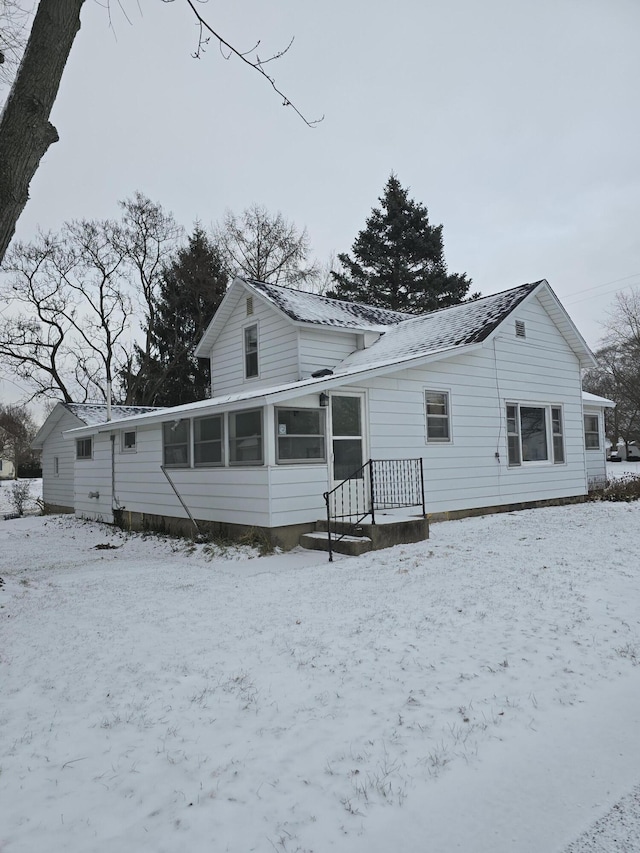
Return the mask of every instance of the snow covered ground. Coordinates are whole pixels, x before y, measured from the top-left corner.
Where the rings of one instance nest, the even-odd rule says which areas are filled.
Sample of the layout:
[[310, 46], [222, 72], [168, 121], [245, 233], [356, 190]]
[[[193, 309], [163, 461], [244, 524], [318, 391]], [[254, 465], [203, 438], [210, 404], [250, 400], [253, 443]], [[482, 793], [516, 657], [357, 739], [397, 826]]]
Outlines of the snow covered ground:
[[429, 541], [329, 563], [321, 553], [297, 552], [258, 559], [250, 549], [218, 549], [155, 537], [127, 536], [111, 528], [62, 515], [0, 521], [0, 851], [23, 853], [46, 849], [71, 853], [213, 851], [315, 851], [519, 853], [640, 851], [640, 503], [589, 503], [434, 524]]

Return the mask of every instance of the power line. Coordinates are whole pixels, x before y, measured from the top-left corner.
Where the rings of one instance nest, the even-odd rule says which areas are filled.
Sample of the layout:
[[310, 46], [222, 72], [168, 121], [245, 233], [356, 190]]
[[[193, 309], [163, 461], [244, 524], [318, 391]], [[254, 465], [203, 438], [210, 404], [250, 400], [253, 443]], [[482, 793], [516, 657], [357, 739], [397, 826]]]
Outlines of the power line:
[[[573, 294], [569, 294], [568, 297], [563, 297], [563, 302], [567, 302], [569, 304], [575, 304], [585, 299], [592, 298], [589, 296], [584, 296], [584, 294], [605, 287], [612, 285], [615, 285], [621, 282], [636, 278], [640, 276], [640, 272], [617, 279], [605, 282], [582, 290]], [[622, 289], [613, 287], [614, 290]], [[572, 299], [572, 296], [579, 297]], [[612, 291], [604, 291], [608, 293]]]

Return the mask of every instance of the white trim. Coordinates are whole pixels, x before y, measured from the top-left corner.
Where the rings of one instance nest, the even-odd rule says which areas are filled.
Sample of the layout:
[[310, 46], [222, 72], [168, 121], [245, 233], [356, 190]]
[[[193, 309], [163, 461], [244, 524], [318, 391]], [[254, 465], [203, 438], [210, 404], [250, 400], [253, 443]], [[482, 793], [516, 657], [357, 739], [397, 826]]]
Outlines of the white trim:
[[[452, 409], [452, 393], [450, 388], [446, 388], [435, 385], [430, 385], [423, 388], [423, 406], [425, 443], [428, 445], [448, 445], [453, 444]], [[444, 416], [434, 415], [430, 416], [447, 420], [448, 436], [445, 438], [429, 437], [428, 424], [429, 416], [427, 410], [427, 393], [441, 394], [445, 395], [446, 405], [446, 413]]]

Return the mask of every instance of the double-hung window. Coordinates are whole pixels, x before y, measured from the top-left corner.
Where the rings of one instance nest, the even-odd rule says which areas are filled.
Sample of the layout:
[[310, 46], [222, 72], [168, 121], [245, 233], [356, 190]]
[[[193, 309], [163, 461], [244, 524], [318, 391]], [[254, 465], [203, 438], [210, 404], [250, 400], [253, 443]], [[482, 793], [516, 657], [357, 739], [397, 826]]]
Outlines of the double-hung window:
[[508, 463], [511, 468], [530, 463], [545, 463], [561, 464], [565, 462], [563, 420], [561, 407], [545, 405], [533, 405], [514, 403], [507, 403], [506, 408]]
[[598, 417], [597, 415], [584, 415], [584, 422], [585, 446], [587, 450], [600, 450], [600, 441]]
[[194, 420], [194, 465], [198, 467], [217, 466], [223, 465], [223, 419], [221, 415], [199, 418]]
[[298, 409], [278, 408], [276, 412], [277, 456], [278, 463], [325, 461], [325, 410], [308, 408]]
[[449, 392], [444, 391], [426, 390], [425, 395], [426, 417], [426, 434], [427, 442], [451, 442], [450, 416], [450, 401]]
[[89, 438], [76, 439], [76, 459], [81, 460], [92, 459], [92, 439], [90, 436]]
[[190, 421], [187, 419], [176, 421], [163, 423], [163, 453], [164, 465], [167, 467], [190, 467]]
[[258, 367], [258, 329], [257, 325], [252, 325], [244, 328], [244, 348], [245, 378], [251, 378], [259, 376]]
[[228, 418], [229, 442], [229, 464], [234, 465], [261, 465], [263, 461], [263, 436], [262, 409], [237, 412], [230, 412]]

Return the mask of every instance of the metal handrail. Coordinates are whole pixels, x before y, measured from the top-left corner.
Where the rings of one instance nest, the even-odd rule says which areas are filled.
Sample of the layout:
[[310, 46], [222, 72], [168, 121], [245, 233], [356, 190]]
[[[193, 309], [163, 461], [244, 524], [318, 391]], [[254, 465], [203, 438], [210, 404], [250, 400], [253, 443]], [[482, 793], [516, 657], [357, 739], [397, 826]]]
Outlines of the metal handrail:
[[[326, 507], [329, 560], [333, 561], [333, 541], [340, 541], [343, 537], [352, 533], [367, 516], [371, 514], [371, 523], [375, 525], [375, 509], [387, 509], [421, 505], [423, 517], [425, 513], [424, 482], [423, 461], [420, 457], [415, 459], [369, 460], [338, 485], [323, 494]], [[368, 502], [364, 484], [368, 478], [369, 488]], [[338, 536], [338, 524], [342, 525], [342, 530]], [[334, 507], [333, 513], [331, 505], [333, 501]]]

